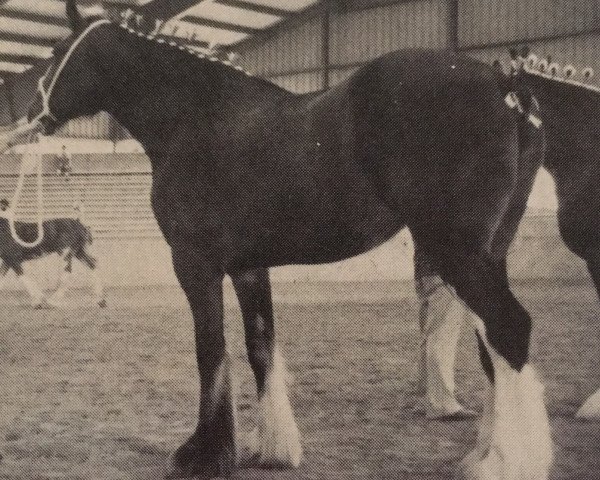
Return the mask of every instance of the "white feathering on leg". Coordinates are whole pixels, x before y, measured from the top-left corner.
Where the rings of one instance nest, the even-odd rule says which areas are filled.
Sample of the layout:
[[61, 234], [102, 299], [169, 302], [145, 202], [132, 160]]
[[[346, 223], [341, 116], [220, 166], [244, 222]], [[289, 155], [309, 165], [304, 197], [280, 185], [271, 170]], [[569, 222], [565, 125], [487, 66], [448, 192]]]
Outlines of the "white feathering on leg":
[[272, 366], [266, 377], [264, 391], [259, 403], [260, 417], [258, 431], [258, 447], [259, 461], [263, 465], [285, 468], [297, 468], [300, 464], [302, 457], [302, 450], [299, 432], [289, 400], [287, 390], [287, 373], [283, 359], [277, 347], [274, 349]]
[[[464, 469], [465, 478], [472, 480], [547, 480], [553, 457], [553, 452], [549, 422], [543, 398], [543, 387], [534, 370], [528, 363], [519, 372], [512, 368], [489, 344], [485, 335], [485, 329], [482, 324], [477, 326], [492, 360], [494, 368], [494, 405], [489, 444], [487, 453], [478, 446], [465, 460]], [[483, 423], [479, 438], [482, 439], [489, 435], [483, 430], [487, 427]]]
[[40, 304], [44, 301], [44, 295], [37, 283], [24, 274], [19, 277], [29, 294], [32, 300], [33, 305], [36, 306]]
[[494, 415], [494, 391], [493, 386], [489, 381], [486, 388], [483, 412], [479, 422], [478, 434], [475, 448], [462, 460], [462, 466], [464, 473], [464, 477], [468, 479], [474, 479], [481, 478], [481, 474], [478, 471], [478, 466], [488, 453], [490, 448], [492, 434]]

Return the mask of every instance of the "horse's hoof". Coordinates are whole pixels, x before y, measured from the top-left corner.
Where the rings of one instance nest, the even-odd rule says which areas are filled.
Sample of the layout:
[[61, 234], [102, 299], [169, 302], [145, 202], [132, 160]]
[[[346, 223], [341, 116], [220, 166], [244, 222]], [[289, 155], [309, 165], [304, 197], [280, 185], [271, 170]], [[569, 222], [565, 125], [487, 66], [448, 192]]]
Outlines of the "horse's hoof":
[[223, 448], [221, 452], [214, 452], [214, 447], [205, 445], [193, 437], [175, 451], [170, 460], [166, 479], [174, 479], [194, 477], [195, 480], [206, 480], [218, 477], [223, 477], [228, 478], [233, 474], [236, 468], [236, 458], [235, 447], [231, 445]]
[[97, 303], [100, 308], [105, 308], [107, 307], [107, 303], [105, 299], [102, 299], [97, 302]]

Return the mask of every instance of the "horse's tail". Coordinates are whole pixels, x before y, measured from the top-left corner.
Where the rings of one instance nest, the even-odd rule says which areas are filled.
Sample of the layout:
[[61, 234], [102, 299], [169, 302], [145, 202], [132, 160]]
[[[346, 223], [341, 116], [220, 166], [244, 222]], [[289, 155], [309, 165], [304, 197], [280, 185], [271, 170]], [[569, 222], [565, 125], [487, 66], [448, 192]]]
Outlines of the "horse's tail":
[[520, 116], [527, 120], [531, 124], [537, 128], [540, 128], [541, 122], [539, 111], [539, 105], [531, 90], [528, 85], [524, 82], [520, 76], [512, 75], [507, 75], [502, 71], [499, 63], [496, 63], [495, 66], [497, 70], [498, 85], [501, 92], [505, 97], [505, 101], [510, 108], [516, 110]]
[[76, 231], [74, 237], [78, 239], [78, 243], [83, 247], [93, 244], [93, 234], [91, 228], [83, 223], [80, 219], [75, 219], [74, 227]]

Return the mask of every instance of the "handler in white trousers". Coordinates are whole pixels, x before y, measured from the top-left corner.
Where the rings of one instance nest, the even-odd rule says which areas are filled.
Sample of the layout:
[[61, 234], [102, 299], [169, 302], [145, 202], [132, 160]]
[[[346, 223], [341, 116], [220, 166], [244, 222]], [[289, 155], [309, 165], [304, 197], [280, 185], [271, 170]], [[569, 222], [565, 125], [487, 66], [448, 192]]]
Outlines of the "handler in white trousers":
[[433, 268], [422, 251], [415, 244], [415, 286], [419, 302], [419, 314], [421, 337], [420, 380], [420, 390], [424, 395], [426, 417], [432, 419], [461, 419], [476, 416], [475, 412], [465, 408], [457, 400], [455, 394], [455, 365], [456, 351], [462, 326], [471, 314], [457, 296], [453, 288], [445, 283]]

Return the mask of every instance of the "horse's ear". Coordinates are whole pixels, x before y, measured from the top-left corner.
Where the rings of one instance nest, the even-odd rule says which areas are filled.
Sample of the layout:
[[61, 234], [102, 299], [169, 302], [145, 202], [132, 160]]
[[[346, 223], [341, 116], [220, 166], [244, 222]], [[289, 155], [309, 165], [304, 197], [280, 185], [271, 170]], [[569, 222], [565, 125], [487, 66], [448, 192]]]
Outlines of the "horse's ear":
[[72, 31], [76, 34], [82, 31], [84, 27], [84, 20], [81, 14], [78, 9], [76, 0], [66, 0], [66, 12], [70, 27], [71, 27]]

